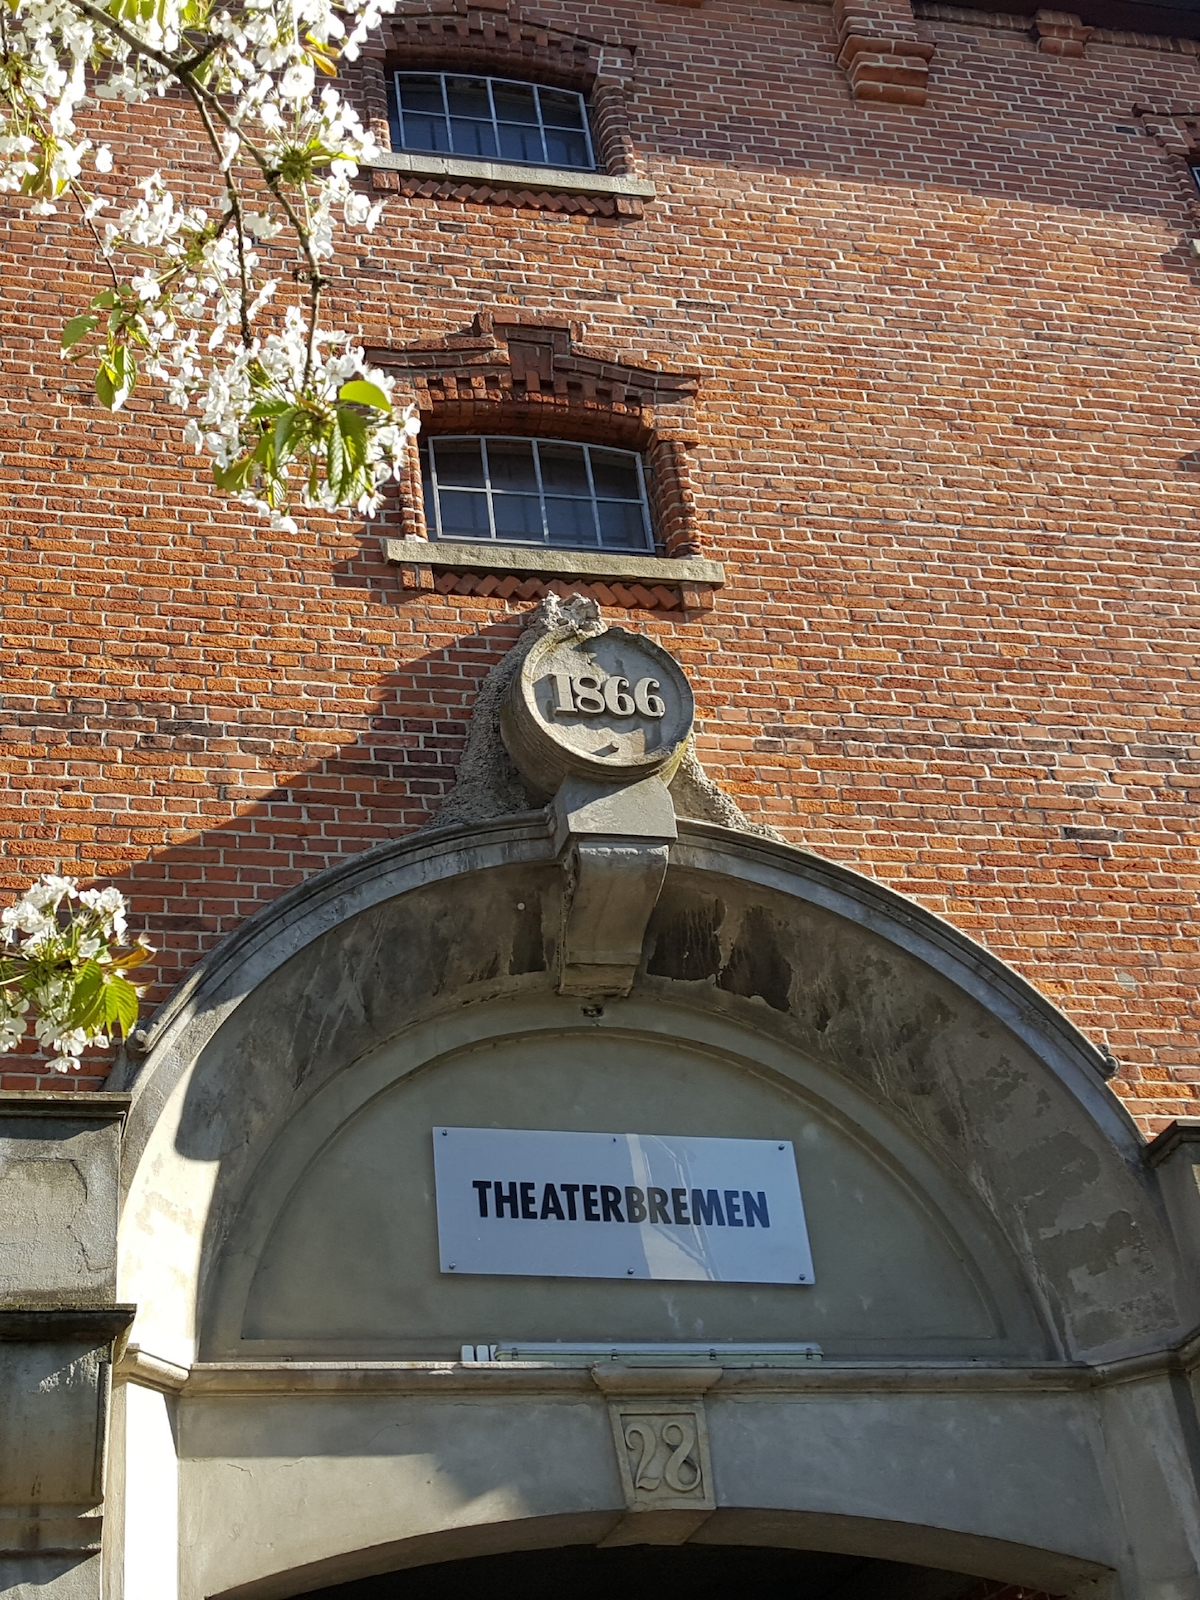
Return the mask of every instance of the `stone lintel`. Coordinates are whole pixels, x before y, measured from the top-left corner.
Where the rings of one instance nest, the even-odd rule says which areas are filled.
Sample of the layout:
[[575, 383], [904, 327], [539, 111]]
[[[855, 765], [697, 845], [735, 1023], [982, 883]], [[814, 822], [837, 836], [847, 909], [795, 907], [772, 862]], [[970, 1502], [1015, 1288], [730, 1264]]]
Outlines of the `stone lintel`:
[[119, 1120], [125, 1116], [132, 1102], [132, 1095], [123, 1093], [54, 1091], [0, 1091], [0, 1118], [19, 1117], [23, 1118], [74, 1119], [89, 1121]]
[[62, 1306], [0, 1307], [0, 1341], [17, 1342], [81, 1342], [94, 1341], [95, 1345], [109, 1344], [120, 1337], [132, 1323], [136, 1312], [136, 1305], [119, 1304], [97, 1307]]
[[637, 1367], [614, 1363], [598, 1363], [590, 1369], [593, 1381], [606, 1396], [637, 1397], [676, 1395], [698, 1396], [713, 1388], [726, 1374], [722, 1366]]
[[[432, 1395], [592, 1394], [616, 1394], [614, 1367], [602, 1363], [590, 1368], [559, 1366], [551, 1362], [345, 1361], [277, 1358], [273, 1360], [197, 1363], [190, 1368], [183, 1390], [187, 1395]], [[825, 1362], [794, 1368], [646, 1368], [646, 1392], [697, 1395], [719, 1382], [720, 1395], [841, 1394], [1075, 1393], [1105, 1387], [1119, 1377], [1119, 1362], [1104, 1370], [1079, 1362], [947, 1361]], [[1167, 1376], [1178, 1359], [1173, 1348], [1157, 1351], [1140, 1360], [1140, 1376]], [[640, 1382], [641, 1369], [626, 1369], [630, 1384]]]

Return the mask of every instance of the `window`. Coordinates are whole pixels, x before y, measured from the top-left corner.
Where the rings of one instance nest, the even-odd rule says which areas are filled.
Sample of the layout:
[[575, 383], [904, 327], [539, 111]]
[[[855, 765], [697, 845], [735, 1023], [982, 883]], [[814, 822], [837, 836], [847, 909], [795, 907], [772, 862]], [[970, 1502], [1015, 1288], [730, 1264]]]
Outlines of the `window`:
[[467, 77], [441, 73], [397, 73], [394, 82], [394, 132], [398, 150], [431, 152], [525, 164], [594, 171], [596, 167], [585, 102], [582, 94], [494, 78]]
[[642, 461], [636, 453], [582, 444], [508, 437], [440, 436], [420, 443], [429, 536], [445, 540], [482, 541], [579, 549], [646, 551], [653, 549]]

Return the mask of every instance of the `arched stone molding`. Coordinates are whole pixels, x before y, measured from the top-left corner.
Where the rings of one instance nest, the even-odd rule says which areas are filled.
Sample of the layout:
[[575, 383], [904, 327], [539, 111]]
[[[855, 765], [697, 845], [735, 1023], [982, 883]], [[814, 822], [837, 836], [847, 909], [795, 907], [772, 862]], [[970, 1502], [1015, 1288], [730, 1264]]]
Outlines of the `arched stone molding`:
[[[948, 924], [879, 885], [804, 851], [685, 822], [651, 929], [638, 994], [737, 1019], [841, 1074], [850, 1074], [947, 1167], [1038, 1267], [1037, 1294], [1064, 1356], [1099, 1358], [1168, 1343], [1186, 1331], [1190, 1313], [1175, 1295], [1178, 1276], [1154, 1184], [1140, 1165], [1141, 1138], [1104, 1081], [1102, 1056], [1031, 986]], [[539, 814], [392, 843], [311, 881], [264, 912], [198, 968], [146, 1030], [146, 1061], [125, 1077], [134, 1094], [126, 1146], [127, 1207], [121, 1295], [143, 1305], [137, 1338], [168, 1360], [193, 1360], [202, 1242], [223, 1227], [208, 1212], [218, 1186], [229, 1204], [265, 1149], [321, 1084], [409, 1027], [506, 997], [547, 991], [561, 886], [546, 820]], [[1036, 1126], [1052, 1093], [1057, 1144], [1042, 1148], [1047, 1173], [1086, 1167], [1085, 1191], [1107, 1196], [1108, 1216], [1080, 1216], [1076, 1242], [1117, 1229], [1116, 1257], [1139, 1260], [1132, 1277], [1155, 1285], [1148, 1297], [1128, 1288], [1093, 1302], [1097, 1266], [1055, 1257], [1056, 1228], [1025, 1216], [1015, 1188], [1038, 1191], [1040, 1175], [1024, 1168], [1015, 1179], [1007, 1134], [1018, 1101]], [[156, 1268], [143, 1283], [138, 1254], [157, 1227], [175, 1265], [169, 1289]], [[705, 894], [726, 907], [724, 928], [702, 927]], [[990, 1073], [1006, 1081], [974, 1100], [965, 1086], [986, 1084]], [[265, 996], [283, 982], [288, 1022]], [[707, 947], [703, 960], [686, 947], [689, 927]], [[526, 911], [516, 913], [515, 883], [530, 886]], [[252, 996], [256, 1002], [234, 1030], [236, 1016]], [[833, 1004], [838, 1020], [817, 1014]]]
[[[379, 1177], [400, 1169], [420, 1188], [415, 1151], [456, 1107], [502, 1126], [604, 1127], [640, 1106], [655, 1127], [728, 1117], [735, 1133], [792, 1118], [781, 1138], [816, 1130], [808, 1155], [815, 1259], [831, 1296], [824, 1365], [703, 1375], [716, 1509], [681, 1536], [876, 1553], [1054, 1592], [1198, 1600], [1200, 1513], [1188, 1451], [1193, 1422], [1180, 1348], [1195, 1320], [1194, 1295], [1137, 1132], [1104, 1082], [1104, 1058], [1032, 987], [945, 922], [853, 872], [792, 847], [707, 824], [682, 822], [631, 995], [598, 1007], [553, 992], [563, 881], [546, 814], [536, 812], [391, 842], [287, 894], [210, 957], [154, 1019], [125, 1078], [131, 1090], [119, 1296], [139, 1304], [127, 1376], [144, 1397], [128, 1416], [160, 1406], [157, 1466], [128, 1432], [126, 1481], [179, 1472], [179, 1600], [276, 1598], [369, 1571], [483, 1549], [617, 1537], [625, 1519], [606, 1390], [586, 1369], [455, 1362], [446, 1335], [487, 1341], [502, 1317], [550, 1304], [526, 1279], [459, 1299], [448, 1318], [434, 1264], [406, 1271], [382, 1245]], [[844, 1193], [875, 1183], [871, 1226], [913, 1246], [914, 1296], [885, 1283], [874, 1343], [833, 1303], [867, 1258], [820, 1222], [822, 1172]], [[746, 1337], [780, 1337], [779, 1291], [738, 1291]], [[669, 1286], [672, 1316], [698, 1318], [691, 1294], [730, 1286]], [[635, 1337], [660, 1337], [661, 1300], [640, 1302]], [[356, 1253], [386, 1288], [363, 1295], [370, 1272], [338, 1280], [339, 1259]], [[704, 1339], [737, 1336], [718, 1291]], [[925, 1326], [911, 1308], [924, 1294], [942, 1322]], [[580, 1337], [565, 1312], [545, 1337]], [[598, 1306], [578, 1284], [559, 1305]], [[697, 1387], [680, 1368], [652, 1382]], [[305, 1297], [346, 1316], [304, 1314]], [[814, 1337], [796, 1310], [790, 1337]]]
[[[806, 1550], [900, 1562], [944, 1573], [980, 1574], [1039, 1593], [1079, 1596], [1079, 1600], [1108, 1600], [1116, 1595], [1112, 1570], [1087, 1559], [998, 1539], [961, 1535], [933, 1524], [895, 1523], [883, 1517], [851, 1517], [765, 1508], [718, 1510], [693, 1542]], [[312, 1590], [385, 1573], [407, 1571], [434, 1563], [521, 1551], [546, 1550], [569, 1544], [602, 1544], [618, 1522], [620, 1510], [522, 1512], [493, 1502], [494, 1518], [359, 1546], [205, 1592], [205, 1600], [291, 1600]], [[379, 1518], [367, 1483], [367, 1502], [357, 1528], [368, 1537]], [[234, 1565], [219, 1555], [205, 1575], [207, 1583], [218, 1582]], [[415, 1515], [391, 1514], [390, 1525], [418, 1523], [419, 1508]], [[293, 1472], [279, 1474], [292, 1480], [290, 1492], [304, 1493]], [[193, 1600], [185, 1588], [179, 1600]], [[281, 1495], [278, 1508], [281, 1518], [285, 1513]]]
[[[1011, 1253], [988, 1219], [920, 1145], [858, 1093], [740, 1020], [670, 1004], [665, 997], [618, 1003], [601, 1016], [581, 1018], [577, 1001], [531, 993], [435, 1016], [360, 1059], [352, 1072], [333, 1075], [304, 1102], [250, 1173], [221, 1232], [220, 1258], [205, 1276], [201, 1360], [220, 1362], [303, 1357], [454, 1358], [464, 1341], [510, 1339], [671, 1339], [681, 1319], [696, 1339], [811, 1339], [848, 1356], [1044, 1360], [1053, 1357], [1057, 1340], [1033, 1307]], [[432, 1125], [467, 1116], [487, 1126], [521, 1110], [569, 1127], [572, 1119], [599, 1126], [639, 1102], [641, 1116], [710, 1137], [728, 1130], [737, 1102], [754, 1098], [763, 1127], [792, 1132], [786, 1102], [805, 1106], [796, 1130], [813, 1187], [836, 1165], [835, 1184], [869, 1192], [887, 1221], [880, 1229], [897, 1258], [889, 1270], [875, 1241], [843, 1242], [842, 1259], [827, 1267], [816, 1320], [797, 1322], [790, 1289], [760, 1291], [747, 1321], [745, 1285], [672, 1285], [668, 1313], [659, 1315], [639, 1288], [625, 1322], [604, 1306], [613, 1291], [604, 1281], [573, 1284], [566, 1313], [552, 1310], [555, 1286], [473, 1279], [444, 1284], [432, 1262], [415, 1263], [402, 1229], [395, 1258], [377, 1237], [366, 1292], [355, 1266], [343, 1283], [347, 1239], [363, 1236], [390, 1203], [370, 1174], [393, 1165], [419, 1167]], [[854, 1279], [872, 1282], [873, 1311], [843, 1306]], [[390, 1199], [406, 1217], [421, 1208], [420, 1179]], [[681, 1083], [708, 1102], [707, 1114], [674, 1102]], [[556, 1061], [572, 1061], [568, 1090], [555, 1100]], [[427, 1311], [412, 1314], [405, 1304], [416, 1277]], [[436, 1336], [446, 1318], [458, 1319], [455, 1339]], [[819, 1198], [810, 1191], [810, 1226], [820, 1227]], [[553, 1064], [550, 1071], [531, 1069], [527, 1057], [541, 1055]], [[357, 1174], [357, 1196], [349, 1205], [342, 1198]], [[591, 1097], [583, 1080], [589, 1074], [602, 1081]]]

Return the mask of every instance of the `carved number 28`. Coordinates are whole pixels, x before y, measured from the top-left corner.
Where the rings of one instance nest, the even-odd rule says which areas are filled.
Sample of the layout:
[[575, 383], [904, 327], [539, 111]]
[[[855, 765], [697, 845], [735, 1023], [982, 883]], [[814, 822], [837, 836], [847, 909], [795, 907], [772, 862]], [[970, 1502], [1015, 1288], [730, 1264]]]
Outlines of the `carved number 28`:
[[571, 675], [560, 672], [550, 674], [554, 684], [554, 711], [559, 714], [601, 715], [606, 712], [617, 717], [629, 717], [636, 712], [650, 718], [663, 718], [666, 708], [663, 699], [656, 692], [660, 687], [660, 681], [646, 676], [635, 684], [631, 694], [628, 678], [611, 676], [603, 680], [596, 674]]

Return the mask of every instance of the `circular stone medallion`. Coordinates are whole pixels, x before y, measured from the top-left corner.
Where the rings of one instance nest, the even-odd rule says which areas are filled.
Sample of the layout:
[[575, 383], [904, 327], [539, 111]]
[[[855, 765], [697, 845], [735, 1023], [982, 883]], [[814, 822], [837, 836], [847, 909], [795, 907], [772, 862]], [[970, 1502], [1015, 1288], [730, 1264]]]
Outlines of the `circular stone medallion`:
[[693, 694], [682, 670], [666, 651], [646, 637], [616, 628], [593, 637], [584, 637], [572, 630], [556, 630], [534, 644], [513, 682], [501, 712], [501, 730], [508, 750], [526, 778], [544, 795], [552, 795], [567, 776], [605, 783], [626, 783], [654, 775], [669, 777], [681, 760], [694, 718]]

